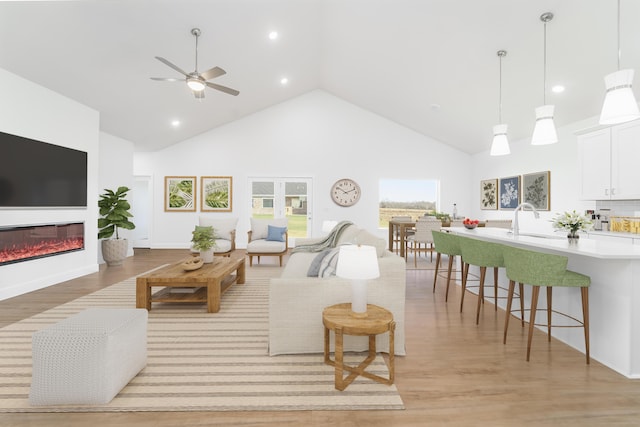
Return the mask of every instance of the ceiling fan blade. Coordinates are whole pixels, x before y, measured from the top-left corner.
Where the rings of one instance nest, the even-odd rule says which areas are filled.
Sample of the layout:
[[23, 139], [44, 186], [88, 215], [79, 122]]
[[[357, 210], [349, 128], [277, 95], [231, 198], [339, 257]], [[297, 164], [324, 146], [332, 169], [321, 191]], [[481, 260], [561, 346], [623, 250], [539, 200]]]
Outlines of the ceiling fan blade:
[[202, 91], [192, 91], [196, 99], [203, 99], [205, 96], [204, 90], [200, 90]]
[[205, 82], [205, 84], [209, 87], [223, 92], [234, 96], [237, 96], [240, 92], [234, 89], [233, 89], [213, 83], [209, 82]]
[[160, 81], [179, 82], [185, 82], [186, 80], [187, 79], [169, 78], [165, 78], [151, 77], [152, 80]]
[[220, 76], [226, 74], [225, 70], [221, 68], [216, 66], [200, 74], [201, 76], [202, 77], [206, 80], [212, 79]]
[[171, 68], [186, 76], [189, 76], [189, 74], [180, 68], [169, 61], [161, 57], [156, 56], [155, 58]]

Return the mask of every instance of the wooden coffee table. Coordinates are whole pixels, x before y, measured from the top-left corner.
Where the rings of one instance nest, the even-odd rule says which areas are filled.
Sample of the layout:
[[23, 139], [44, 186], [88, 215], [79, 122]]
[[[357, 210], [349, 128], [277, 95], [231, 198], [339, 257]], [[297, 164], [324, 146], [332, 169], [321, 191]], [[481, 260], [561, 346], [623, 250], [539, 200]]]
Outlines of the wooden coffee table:
[[[234, 283], [245, 284], [245, 258], [234, 259], [223, 257], [215, 257], [213, 263], [204, 264], [201, 268], [191, 271], [185, 271], [180, 265], [189, 258], [184, 259], [177, 263], [167, 266], [148, 274], [136, 278], [136, 307], [151, 310], [152, 302], [178, 302], [183, 303], [192, 302], [207, 303], [208, 312], [213, 313], [220, 311], [220, 302], [222, 294]], [[184, 288], [186, 292], [172, 292], [173, 288]], [[156, 293], [152, 293], [152, 287], [164, 287]]]

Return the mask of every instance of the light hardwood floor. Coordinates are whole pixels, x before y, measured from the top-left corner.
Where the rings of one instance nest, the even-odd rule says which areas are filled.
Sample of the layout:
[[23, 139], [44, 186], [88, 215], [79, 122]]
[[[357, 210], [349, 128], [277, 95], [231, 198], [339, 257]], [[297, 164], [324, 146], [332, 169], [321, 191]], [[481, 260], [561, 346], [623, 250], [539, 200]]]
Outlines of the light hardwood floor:
[[[582, 354], [555, 340], [547, 344], [545, 333], [536, 332], [530, 363], [525, 361], [526, 334], [517, 322], [511, 322], [507, 346], [502, 344], [503, 310], [495, 311], [489, 300], [483, 307], [479, 326], [475, 325], [475, 295], [466, 295], [464, 312], [459, 314], [460, 286], [452, 286], [448, 304], [444, 302], [444, 282], [440, 282], [436, 292], [432, 293], [433, 270], [408, 270], [406, 315], [407, 357], [396, 357], [396, 384], [407, 409], [403, 411], [331, 411], [253, 412], [107, 413], [75, 414], [0, 414], [0, 426], [154, 426], [207, 426], [211, 425], [274, 426], [481, 426], [558, 425], [603, 426], [640, 425], [640, 381], [627, 379], [594, 360], [587, 367]], [[185, 250], [136, 250], [136, 255], [119, 267], [101, 268], [99, 272], [18, 297], [0, 302], [0, 327], [184, 256]], [[264, 257], [262, 264], [273, 262]], [[258, 265], [252, 268], [276, 268]]]

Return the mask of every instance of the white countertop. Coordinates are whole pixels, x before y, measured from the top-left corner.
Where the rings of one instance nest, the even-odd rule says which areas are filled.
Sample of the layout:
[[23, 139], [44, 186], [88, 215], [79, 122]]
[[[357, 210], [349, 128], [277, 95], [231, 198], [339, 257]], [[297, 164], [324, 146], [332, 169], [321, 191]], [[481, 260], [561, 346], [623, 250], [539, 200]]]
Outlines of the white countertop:
[[606, 241], [600, 241], [583, 236], [575, 241], [569, 241], [564, 233], [549, 234], [529, 233], [525, 230], [521, 230], [519, 236], [515, 236], [506, 229], [501, 228], [481, 227], [471, 230], [461, 227], [447, 227], [442, 230], [470, 237], [532, 249], [545, 249], [566, 254], [578, 255], [602, 259], [640, 259], [640, 245], [631, 245], [627, 243], [621, 243]]

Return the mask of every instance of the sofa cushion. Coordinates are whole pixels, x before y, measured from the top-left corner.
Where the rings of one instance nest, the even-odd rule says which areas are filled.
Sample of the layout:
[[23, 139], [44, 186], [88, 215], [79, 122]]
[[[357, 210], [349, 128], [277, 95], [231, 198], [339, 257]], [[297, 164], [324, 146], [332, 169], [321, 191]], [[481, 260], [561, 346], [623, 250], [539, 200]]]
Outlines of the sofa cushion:
[[286, 251], [286, 242], [268, 241], [264, 239], [258, 240], [253, 240], [247, 244], [247, 253], [280, 253]]
[[367, 231], [361, 228], [353, 239], [352, 243], [361, 245], [365, 245], [372, 246], [376, 248], [376, 252], [378, 257], [382, 257], [386, 249], [386, 242], [385, 240], [374, 235]]
[[266, 239], [268, 241], [273, 241], [284, 242], [285, 240], [285, 234], [288, 228], [284, 227], [278, 227], [270, 225], [268, 225], [268, 231]]
[[337, 243], [337, 245], [338, 245], [345, 243], [353, 243], [353, 239], [358, 233], [360, 229], [354, 224], [353, 224], [343, 230]]
[[266, 239], [268, 235], [268, 225], [280, 227], [287, 227], [288, 223], [288, 218], [268, 219], [254, 218], [250, 218], [252, 235], [251, 236], [251, 240]]
[[322, 261], [333, 249], [325, 249], [316, 255], [311, 263], [307, 272], [307, 277], [318, 277]]
[[238, 222], [238, 218], [214, 218], [206, 216], [199, 216], [199, 226], [212, 226], [214, 229], [214, 235], [216, 239], [220, 239], [231, 240], [231, 232], [235, 230]]
[[327, 278], [325, 277], [335, 276], [337, 264], [339, 256], [340, 246], [337, 246], [329, 251], [329, 253], [322, 259], [318, 273], [318, 277]]

